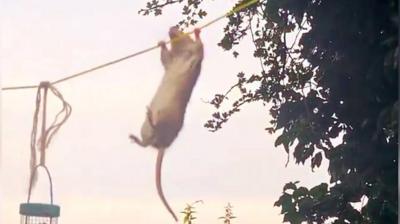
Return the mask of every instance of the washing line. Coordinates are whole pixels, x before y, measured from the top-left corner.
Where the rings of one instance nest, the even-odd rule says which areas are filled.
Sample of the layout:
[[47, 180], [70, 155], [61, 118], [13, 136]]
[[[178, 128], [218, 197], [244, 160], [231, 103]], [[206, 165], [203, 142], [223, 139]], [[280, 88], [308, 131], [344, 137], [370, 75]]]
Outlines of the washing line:
[[[72, 79], [81, 76], [95, 71], [129, 59], [151, 51], [157, 49], [159, 45], [153, 46], [121, 58], [101, 64], [91, 68], [82, 71], [65, 77], [55, 81], [49, 83], [52, 85], [58, 84]], [[258, 2], [260, 0], [251, 0], [239, 6], [220, 16], [197, 28], [201, 30], [215, 23], [224, 18], [229, 16]], [[2, 91], [11, 90], [25, 89], [29, 89], [38, 88], [40, 85], [28, 85], [24, 86], [19, 86], [5, 87], [1, 88]], [[178, 36], [178, 37], [168, 40], [166, 44], [179, 40], [183, 36]], [[195, 32], [192, 30], [182, 35], [189, 35]]]

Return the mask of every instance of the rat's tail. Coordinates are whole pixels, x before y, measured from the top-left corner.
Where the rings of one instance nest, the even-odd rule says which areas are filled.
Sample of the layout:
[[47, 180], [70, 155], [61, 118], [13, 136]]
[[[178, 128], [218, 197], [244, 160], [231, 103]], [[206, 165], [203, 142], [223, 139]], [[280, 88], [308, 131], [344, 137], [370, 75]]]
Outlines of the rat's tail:
[[161, 171], [162, 163], [164, 155], [165, 149], [158, 149], [157, 159], [156, 164], [156, 185], [158, 194], [164, 205], [167, 209], [171, 215], [172, 215], [176, 222], [178, 222], [178, 218], [177, 217], [169, 205], [165, 197], [162, 189], [161, 180]]

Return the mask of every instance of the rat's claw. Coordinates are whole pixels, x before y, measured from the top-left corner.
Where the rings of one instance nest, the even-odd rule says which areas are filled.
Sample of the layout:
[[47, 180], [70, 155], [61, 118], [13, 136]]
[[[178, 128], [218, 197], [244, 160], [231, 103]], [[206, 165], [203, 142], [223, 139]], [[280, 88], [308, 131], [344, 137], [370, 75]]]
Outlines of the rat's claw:
[[132, 141], [136, 143], [140, 142], [140, 139], [134, 135], [132, 134], [130, 134], [129, 137]]
[[145, 146], [141, 140], [137, 137], [135, 135], [131, 134], [130, 136], [129, 134], [129, 138], [135, 143], [143, 147], [145, 147]]
[[166, 42], [164, 41], [160, 41], [158, 42], [158, 46], [159, 46], [163, 48], [167, 47], [166, 46]]
[[200, 39], [200, 35], [201, 29], [199, 28], [195, 28], [194, 31], [195, 37], [196, 39]]

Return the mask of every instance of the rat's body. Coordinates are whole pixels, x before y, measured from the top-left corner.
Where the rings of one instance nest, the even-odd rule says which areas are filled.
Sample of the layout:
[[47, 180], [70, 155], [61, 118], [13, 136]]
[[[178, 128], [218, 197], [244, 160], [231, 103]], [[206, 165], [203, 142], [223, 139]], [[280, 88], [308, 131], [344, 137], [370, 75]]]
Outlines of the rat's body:
[[177, 136], [183, 125], [185, 112], [194, 86], [200, 73], [203, 56], [203, 46], [199, 37], [199, 30], [195, 31], [196, 41], [192, 40], [189, 36], [182, 33], [176, 27], [172, 27], [169, 32], [170, 38], [172, 39], [171, 50], [166, 49], [165, 43], [160, 43], [161, 47], [161, 60], [166, 72], [158, 89], [148, 108], [146, 119], [142, 126], [141, 133], [142, 140], [133, 135], [129, 136], [132, 140], [143, 147], [152, 146], [158, 150], [156, 166], [156, 182], [158, 194], [166, 207], [177, 222], [176, 216], [168, 204], [164, 196], [161, 185], [161, 169], [163, 156], [165, 151], [172, 143]]

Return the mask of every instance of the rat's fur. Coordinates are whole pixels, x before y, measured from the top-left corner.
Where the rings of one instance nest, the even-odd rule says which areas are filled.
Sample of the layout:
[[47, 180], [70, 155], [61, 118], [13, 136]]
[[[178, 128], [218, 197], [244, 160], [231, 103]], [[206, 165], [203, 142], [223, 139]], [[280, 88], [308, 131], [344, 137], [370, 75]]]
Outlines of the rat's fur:
[[177, 27], [172, 27], [169, 31], [169, 35], [172, 41], [170, 50], [168, 50], [164, 43], [160, 41], [161, 51], [161, 61], [165, 69], [165, 73], [161, 83], [147, 110], [147, 116], [142, 126], [141, 133], [142, 140], [132, 134], [130, 137], [133, 141], [143, 147], [152, 146], [158, 150], [156, 166], [156, 182], [158, 194], [166, 207], [177, 222], [177, 218], [164, 197], [161, 184], [161, 168], [163, 156], [165, 151], [172, 143], [177, 136], [183, 125], [186, 108], [191, 95], [192, 91], [200, 73], [203, 56], [203, 45], [199, 37], [199, 30], [195, 30], [195, 40], [193, 40], [187, 35], [179, 31]]

